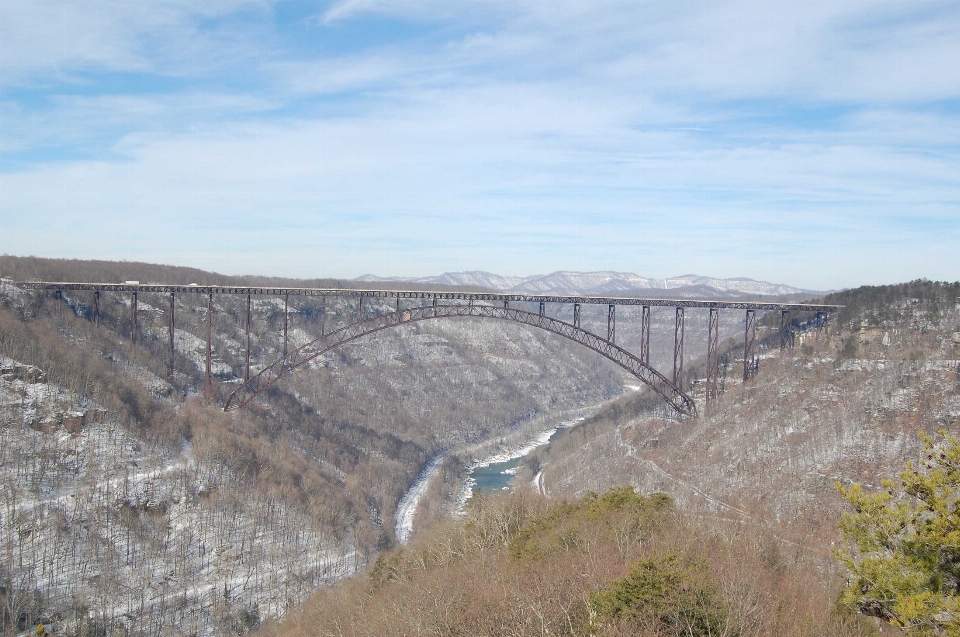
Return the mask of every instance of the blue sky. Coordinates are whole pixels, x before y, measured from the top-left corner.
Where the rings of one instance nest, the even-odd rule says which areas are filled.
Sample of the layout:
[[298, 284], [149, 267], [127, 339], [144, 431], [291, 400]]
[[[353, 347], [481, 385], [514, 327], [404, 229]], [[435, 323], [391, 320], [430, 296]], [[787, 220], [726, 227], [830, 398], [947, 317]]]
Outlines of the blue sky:
[[476, 269], [519, 276], [563, 270], [618, 270], [659, 277], [690, 273], [724, 277], [743, 276], [820, 289], [915, 279], [960, 280], [960, 4], [953, 2], [636, 2], [357, 0], [317, 3], [228, 0], [149, 2], [6, 0], [0, 4], [0, 253], [57, 257], [126, 259], [190, 265], [225, 272], [311, 277], [418, 276]]

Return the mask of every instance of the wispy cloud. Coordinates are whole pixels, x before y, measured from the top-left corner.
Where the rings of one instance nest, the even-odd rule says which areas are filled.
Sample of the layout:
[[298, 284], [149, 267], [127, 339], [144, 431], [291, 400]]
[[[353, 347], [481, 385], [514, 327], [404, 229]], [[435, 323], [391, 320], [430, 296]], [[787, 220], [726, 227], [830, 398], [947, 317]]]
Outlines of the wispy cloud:
[[[296, 3], [157, 3], [138, 10], [95, 3], [3, 3], [0, 16], [0, 251], [94, 257], [147, 255], [229, 271], [251, 271], [251, 254], [260, 272], [347, 277], [366, 273], [425, 275], [442, 270], [486, 269], [519, 275], [561, 269], [615, 269], [662, 277], [684, 272], [776, 279], [808, 287], [831, 287], [918, 277], [960, 278], [960, 74], [960, 9], [949, 3], [774, 3], [496, 2], [468, 3], [347, 0], [321, 9]], [[81, 30], [95, 35], [54, 46], [54, 42]], [[58, 39], [49, 25], [66, 23]]]

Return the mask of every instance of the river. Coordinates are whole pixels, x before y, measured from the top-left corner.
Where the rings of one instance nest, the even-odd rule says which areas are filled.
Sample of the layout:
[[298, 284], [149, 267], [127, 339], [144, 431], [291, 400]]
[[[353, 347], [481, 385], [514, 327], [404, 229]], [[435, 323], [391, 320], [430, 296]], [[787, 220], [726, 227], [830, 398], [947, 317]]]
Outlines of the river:
[[[469, 499], [478, 491], [501, 491], [510, 489], [512, 480], [522, 459], [536, 448], [549, 444], [560, 438], [573, 427], [585, 420], [587, 416], [580, 416], [573, 419], [563, 421], [554, 427], [547, 429], [528, 442], [518, 445], [512, 450], [489, 456], [482, 460], [475, 460], [468, 469], [467, 478], [457, 502], [456, 514], [462, 514]], [[445, 454], [441, 453], [431, 459], [400, 501], [395, 515], [396, 525], [395, 529], [398, 542], [403, 545], [408, 541], [413, 529], [413, 522], [419, 500], [426, 491], [429, 482], [438, 469]], [[573, 411], [580, 414], [594, 414], [613, 400], [607, 400], [600, 404]], [[626, 390], [637, 391], [639, 387], [627, 385]]]
[[552, 443], [561, 437], [573, 426], [585, 418], [581, 418], [577, 421], [560, 424], [545, 441], [531, 448], [525, 448], [522, 455], [503, 461], [477, 465], [469, 474], [471, 490], [471, 496], [478, 491], [487, 491], [494, 492], [510, 489], [512, 480], [522, 459], [537, 447]]

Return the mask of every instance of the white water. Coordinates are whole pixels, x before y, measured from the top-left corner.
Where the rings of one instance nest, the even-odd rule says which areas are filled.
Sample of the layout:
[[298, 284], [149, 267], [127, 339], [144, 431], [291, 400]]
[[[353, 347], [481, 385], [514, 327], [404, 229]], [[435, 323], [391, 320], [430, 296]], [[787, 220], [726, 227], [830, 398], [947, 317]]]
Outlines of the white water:
[[431, 478], [438, 468], [445, 454], [442, 453], [432, 458], [399, 502], [395, 518], [396, 522], [395, 531], [398, 542], [402, 545], [408, 542], [413, 530], [413, 522], [417, 507], [422, 496], [425, 492]]
[[[547, 444], [558, 429], [573, 427], [585, 420], [586, 416], [581, 416], [571, 420], [565, 421], [538, 433], [534, 438], [509, 449], [482, 459], [475, 459], [468, 468], [468, 477], [464, 482], [456, 500], [454, 515], [462, 515], [468, 502], [473, 495], [475, 482], [470, 475], [474, 469], [523, 457], [537, 448]], [[406, 544], [412, 534], [414, 520], [418, 504], [445, 455], [442, 453], [432, 458], [399, 502], [395, 517], [395, 534], [400, 545]], [[608, 400], [591, 407], [575, 410], [580, 413], [595, 413], [612, 400]], [[535, 479], [537, 491], [543, 492], [542, 471]], [[637, 391], [639, 386], [625, 385], [625, 389]]]

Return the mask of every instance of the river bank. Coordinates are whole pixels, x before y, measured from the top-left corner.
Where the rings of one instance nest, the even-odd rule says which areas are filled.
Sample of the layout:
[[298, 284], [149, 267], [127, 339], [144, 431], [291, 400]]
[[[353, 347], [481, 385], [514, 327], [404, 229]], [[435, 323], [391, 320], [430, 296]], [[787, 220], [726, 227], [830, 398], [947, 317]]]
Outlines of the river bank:
[[[513, 432], [490, 441], [451, 451], [456, 456], [473, 458], [465, 469], [466, 475], [454, 500], [453, 515], [463, 515], [467, 504], [477, 490], [499, 491], [512, 489], [511, 481], [524, 457], [536, 449], [550, 443], [622, 396], [621, 394], [602, 402], [581, 408], [546, 414], [533, 419]], [[395, 519], [396, 538], [400, 544], [405, 544], [411, 536], [417, 507], [431, 480], [436, 474], [448, 452], [443, 452], [432, 458], [398, 503]], [[625, 393], [641, 389], [635, 386], [624, 385]]]

